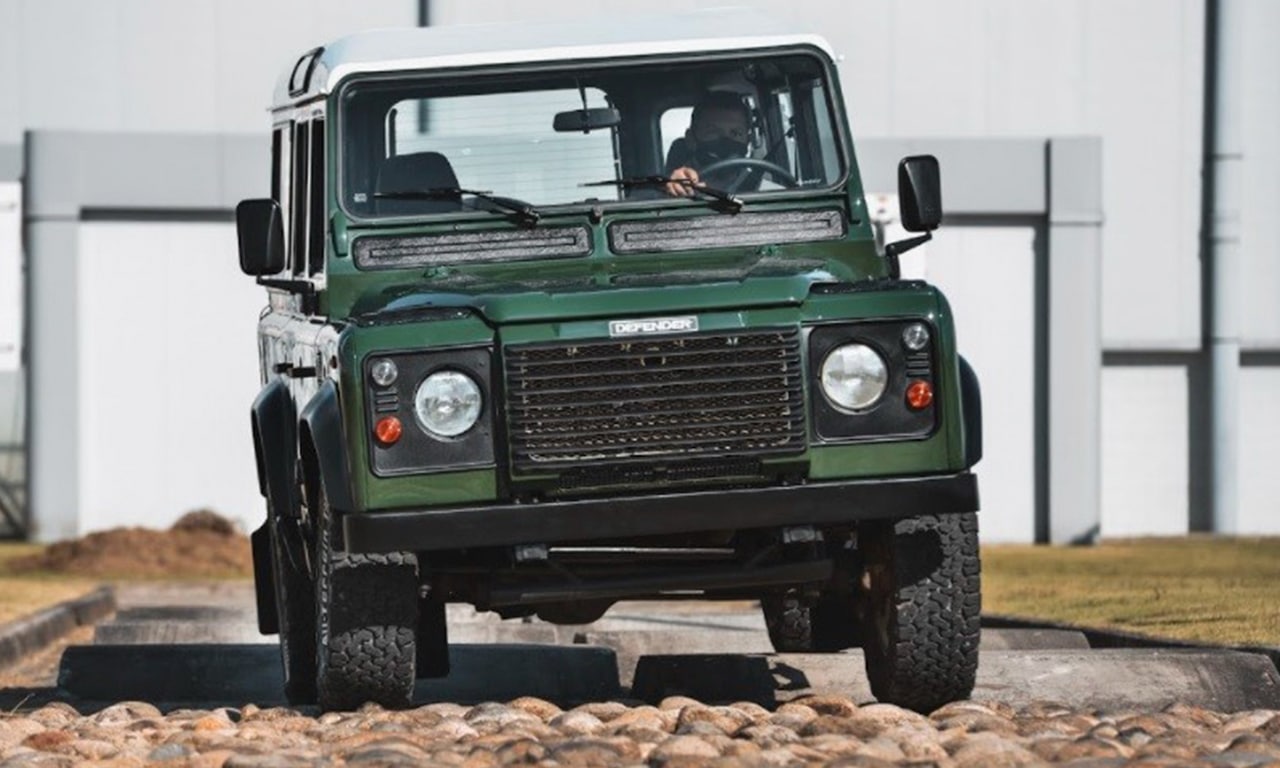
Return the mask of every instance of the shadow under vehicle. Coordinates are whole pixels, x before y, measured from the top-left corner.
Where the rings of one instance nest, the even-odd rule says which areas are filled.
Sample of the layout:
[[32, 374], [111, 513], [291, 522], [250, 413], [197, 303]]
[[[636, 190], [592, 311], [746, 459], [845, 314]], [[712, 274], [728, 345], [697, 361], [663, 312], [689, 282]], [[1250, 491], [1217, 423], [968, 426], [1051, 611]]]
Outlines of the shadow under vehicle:
[[[971, 693], [977, 662], [980, 600], [974, 465], [981, 455], [978, 381], [958, 354], [949, 306], [935, 286], [899, 278], [897, 254], [928, 239], [942, 215], [938, 166], [931, 156], [906, 157], [898, 167], [903, 223], [920, 236], [876, 248], [828, 44], [748, 14], [696, 13], [627, 23], [461, 27], [364, 32], [305, 53], [279, 80], [273, 107], [272, 196], [237, 207], [241, 267], [268, 291], [258, 336], [263, 388], [252, 407], [253, 436], [268, 522], [253, 535], [260, 630], [280, 635], [288, 698], [329, 708], [408, 705], [415, 678], [448, 674], [447, 602], [561, 623], [590, 623], [620, 598], [760, 599], [777, 650], [832, 651], [861, 646], [876, 697], [924, 711]], [[709, 159], [689, 121], [709, 90], [740, 107], [744, 127], [737, 152]], [[673, 179], [680, 164], [699, 166], [698, 183]]]

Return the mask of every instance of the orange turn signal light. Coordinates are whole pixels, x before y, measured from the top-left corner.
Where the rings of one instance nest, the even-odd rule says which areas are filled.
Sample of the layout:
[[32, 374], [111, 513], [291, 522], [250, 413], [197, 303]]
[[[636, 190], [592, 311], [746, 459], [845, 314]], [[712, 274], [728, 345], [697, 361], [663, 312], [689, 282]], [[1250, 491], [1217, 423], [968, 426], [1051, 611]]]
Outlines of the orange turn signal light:
[[909, 407], [915, 410], [922, 410], [932, 404], [933, 400], [933, 391], [929, 382], [922, 380], [916, 380], [908, 386], [906, 394], [906, 400]]
[[393, 445], [401, 438], [403, 431], [403, 426], [401, 421], [397, 417], [391, 416], [380, 419], [375, 426], [375, 435], [378, 441], [384, 445]]

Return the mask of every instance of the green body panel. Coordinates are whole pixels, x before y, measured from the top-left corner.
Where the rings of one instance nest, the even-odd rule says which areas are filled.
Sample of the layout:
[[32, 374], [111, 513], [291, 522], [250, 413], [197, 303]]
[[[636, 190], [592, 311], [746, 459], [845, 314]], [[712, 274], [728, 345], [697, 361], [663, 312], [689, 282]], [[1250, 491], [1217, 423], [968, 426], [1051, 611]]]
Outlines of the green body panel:
[[[352, 472], [353, 496], [360, 511], [488, 502], [498, 499], [498, 481], [493, 468], [380, 478], [369, 468], [368, 447], [372, 426], [367, 423], [361, 378], [365, 360], [371, 355], [426, 349], [486, 347], [498, 354], [501, 345], [608, 338], [608, 319], [643, 314], [697, 314], [701, 331], [716, 331], [778, 327], [799, 327], [908, 318], [926, 320], [934, 329], [937, 348], [940, 423], [934, 434], [922, 439], [831, 445], [817, 442], [810, 426], [810, 449], [802, 455], [768, 460], [766, 464], [807, 465], [810, 480], [903, 476], [964, 470], [961, 407], [950, 310], [943, 296], [933, 287], [917, 283], [900, 283], [891, 288], [869, 283], [866, 290], [838, 294], [808, 296], [810, 288], [822, 275], [804, 275], [787, 278], [751, 278], [735, 284], [596, 291], [564, 296], [529, 294], [454, 296], [451, 306], [471, 306], [475, 311], [455, 317], [382, 325], [348, 325], [340, 337], [339, 351], [348, 455]], [[806, 402], [815, 397], [806, 378]], [[724, 311], [724, 303], [738, 303], [739, 309]], [[495, 324], [494, 317], [507, 318], [510, 324]], [[807, 365], [807, 344], [800, 347]]]

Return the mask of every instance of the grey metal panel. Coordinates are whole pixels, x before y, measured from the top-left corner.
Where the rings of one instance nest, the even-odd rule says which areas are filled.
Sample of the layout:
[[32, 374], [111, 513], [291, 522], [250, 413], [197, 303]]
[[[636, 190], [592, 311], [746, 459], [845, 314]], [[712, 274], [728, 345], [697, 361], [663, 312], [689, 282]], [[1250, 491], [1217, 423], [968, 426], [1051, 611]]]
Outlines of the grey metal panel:
[[80, 414], [78, 283], [78, 223], [71, 220], [28, 221], [27, 234], [31, 255], [28, 278], [30, 392], [28, 398], [31, 423], [28, 466], [30, 535], [34, 540], [49, 541], [77, 536], [80, 495], [79, 448], [82, 425]]
[[22, 175], [23, 159], [23, 149], [21, 144], [0, 144], [0, 181], [14, 181], [20, 179]]
[[924, 153], [937, 155], [941, 168], [944, 213], [948, 215], [1032, 215], [1046, 213], [1046, 153], [1044, 140], [1033, 138], [958, 139], [954, 138], [922, 139], [894, 139], [872, 138], [856, 142], [856, 150], [865, 189], [869, 192], [897, 192], [897, 162], [904, 156]]
[[126, 209], [212, 210], [233, 208], [240, 199], [268, 195], [270, 146], [268, 137], [251, 135], [103, 134], [80, 132], [32, 132], [27, 135], [27, 166], [31, 170], [27, 184], [27, 217], [37, 219], [78, 217], [84, 208]]
[[1088, 540], [1097, 535], [1100, 523], [1100, 468], [1102, 332], [1100, 298], [1101, 287], [1102, 211], [1102, 143], [1098, 138], [1056, 139], [1049, 144], [1049, 340], [1049, 429], [1049, 537], [1054, 544]]

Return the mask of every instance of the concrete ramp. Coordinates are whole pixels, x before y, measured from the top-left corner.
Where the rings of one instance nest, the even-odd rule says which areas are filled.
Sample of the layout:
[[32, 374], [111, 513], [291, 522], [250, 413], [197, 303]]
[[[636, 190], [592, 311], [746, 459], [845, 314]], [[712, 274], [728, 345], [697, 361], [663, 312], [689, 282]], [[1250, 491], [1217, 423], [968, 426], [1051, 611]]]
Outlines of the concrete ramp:
[[[260, 705], [283, 704], [281, 662], [278, 647], [264, 644], [104, 645], [69, 646], [62, 656], [57, 687], [75, 699], [93, 702], [129, 700], [197, 704], [202, 707], [220, 705], [239, 706], [249, 701]], [[604, 648], [512, 645], [451, 647], [452, 672], [447, 678], [417, 681], [414, 700], [422, 703], [504, 701], [527, 695], [559, 702], [580, 702], [612, 699], [621, 695], [614, 653]]]
[[[974, 699], [994, 699], [1016, 707], [1045, 699], [1076, 707], [1104, 709], [1157, 709], [1176, 702], [1227, 712], [1255, 709], [1280, 709], [1280, 676], [1268, 656], [1230, 651], [1169, 649], [1098, 649], [1092, 650], [982, 651]], [[684, 695], [707, 701], [750, 700], [767, 706], [813, 693], [839, 693], [863, 702], [874, 701], [865, 673], [861, 650], [832, 654], [735, 654], [644, 656], [637, 665], [632, 691], [634, 697], [655, 703], [668, 695]]]
[[[419, 682], [417, 701], [481, 702], [536, 696], [564, 704], [625, 695], [655, 701], [677, 693], [708, 701], [752, 700], [769, 706], [810, 693], [838, 693], [871, 702], [861, 650], [832, 654], [773, 654], [759, 607], [749, 602], [731, 603], [621, 603], [592, 625], [563, 627], [535, 620], [507, 620], [463, 606], [449, 605], [452, 671], [448, 678]], [[200, 704], [280, 703], [282, 696], [278, 640], [257, 633], [251, 588], [247, 584], [198, 588], [164, 585], [122, 591], [117, 617], [96, 627], [95, 645], [69, 648], [63, 658], [59, 683], [66, 694], [85, 701], [135, 699]], [[984, 617], [976, 698], [999, 700], [1016, 706], [1040, 699], [1099, 709], [1157, 709], [1175, 701], [1227, 712], [1257, 708], [1280, 709], [1280, 677], [1269, 655], [1219, 649], [1150, 647], [1156, 639], [1135, 640], [1132, 647], [1098, 647], [1103, 644], [1123, 644], [1127, 637], [1071, 627], [1034, 624], [997, 617], [992, 627]]]

